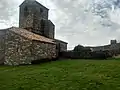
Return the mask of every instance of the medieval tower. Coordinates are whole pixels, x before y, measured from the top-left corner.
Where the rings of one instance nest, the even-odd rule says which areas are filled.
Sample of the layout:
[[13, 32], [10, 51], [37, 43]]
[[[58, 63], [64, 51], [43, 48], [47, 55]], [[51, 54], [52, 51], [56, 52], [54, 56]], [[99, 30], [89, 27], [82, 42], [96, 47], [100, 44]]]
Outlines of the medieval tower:
[[48, 15], [49, 9], [45, 7], [35, 0], [26, 0], [20, 5], [20, 9], [19, 12], [20, 10], [19, 14], [20, 12], [19, 19], [19, 26], [20, 28], [24, 28], [29, 30], [37, 34], [45, 36], [49, 38], [54, 39], [55, 30], [53, 29], [55, 29], [55, 25], [49, 20], [48, 19]]

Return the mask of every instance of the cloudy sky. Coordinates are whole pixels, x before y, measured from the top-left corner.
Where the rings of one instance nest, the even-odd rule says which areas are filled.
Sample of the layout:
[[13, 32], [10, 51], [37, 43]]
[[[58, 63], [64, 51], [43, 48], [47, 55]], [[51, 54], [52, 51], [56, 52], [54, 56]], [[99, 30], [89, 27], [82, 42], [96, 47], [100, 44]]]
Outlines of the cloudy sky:
[[[87, 46], [105, 45], [108, 44], [111, 39], [117, 39], [119, 43], [120, 41], [120, 0], [36, 0], [39, 2], [44, 5], [48, 8], [50, 9], [49, 14], [49, 19], [53, 21], [53, 22], [56, 26], [56, 33], [55, 37], [58, 39], [61, 39], [68, 42], [68, 49], [73, 49], [74, 47], [75, 46], [79, 44]], [[22, 0], [0, 0], [0, 28], [7, 28], [13, 26], [18, 26], [19, 16], [19, 5], [24, 1]]]

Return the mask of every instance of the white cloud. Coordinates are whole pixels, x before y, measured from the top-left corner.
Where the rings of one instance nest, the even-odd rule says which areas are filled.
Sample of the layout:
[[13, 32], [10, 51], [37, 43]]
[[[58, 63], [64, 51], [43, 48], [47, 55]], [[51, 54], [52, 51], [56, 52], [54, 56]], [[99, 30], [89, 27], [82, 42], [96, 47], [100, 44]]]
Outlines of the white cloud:
[[[110, 14], [112, 14], [114, 4], [114, 0], [110, 1], [106, 0], [76, 0], [72, 1], [72, 0], [67, 1], [63, 0], [62, 1], [54, 0], [54, 2], [57, 7], [59, 11], [63, 13], [63, 15], [58, 16], [58, 19], [60, 19], [55, 21], [60, 21], [58, 22], [56, 22], [59, 28], [60, 25], [61, 27], [60, 29], [56, 29], [58, 30], [57, 32], [61, 35], [66, 36], [66, 38], [69, 42], [69, 49], [76, 45], [76, 44], [89, 45], [101, 45], [108, 44], [110, 39], [112, 39], [117, 38], [118, 40], [119, 35], [118, 30], [119, 32], [120, 24], [115, 21], [113, 21], [111, 17], [114, 17]], [[65, 17], [67, 17], [67, 19], [68, 23], [65, 22]], [[59, 22], [62, 22], [62, 24], [60, 23]], [[115, 17], [117, 17], [116, 15]], [[117, 21], [117, 18], [116, 19]]]
[[[53, 21], [56, 26], [56, 38], [62, 39], [63, 40], [68, 41], [68, 48], [71, 49], [76, 45], [78, 44], [87, 45], [101, 45], [108, 44], [110, 39], [115, 39], [115, 38], [119, 40], [120, 36], [119, 34], [120, 30], [120, 8], [119, 10], [120, 4], [118, 4], [116, 3], [120, 1], [118, 0], [61, 0], [36, 0], [38, 1], [50, 9], [49, 14], [49, 18]], [[0, 10], [1, 14], [0, 15], [0, 27], [3, 28], [9, 27], [12, 26], [18, 26], [19, 13], [18, 12], [18, 7], [22, 2], [24, 0], [1, 0], [0, 6]]]

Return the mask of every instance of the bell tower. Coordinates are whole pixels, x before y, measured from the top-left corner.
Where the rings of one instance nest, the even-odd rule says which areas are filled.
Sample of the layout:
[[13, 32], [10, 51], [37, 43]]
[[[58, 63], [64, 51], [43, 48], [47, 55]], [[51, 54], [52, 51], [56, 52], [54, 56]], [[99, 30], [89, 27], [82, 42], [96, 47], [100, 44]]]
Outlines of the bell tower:
[[34, 33], [50, 38], [54, 38], [54, 29], [55, 27], [53, 23], [49, 20], [48, 19], [48, 15], [49, 9], [44, 6], [35, 0], [25, 0], [19, 7], [20, 11], [19, 9], [19, 26], [20, 28], [24, 28]]
[[[48, 13], [49, 9], [48, 9], [35, 0], [26, 0], [21, 4], [19, 10], [20, 8], [19, 13], [19, 27], [22, 28], [23, 28], [31, 30], [36, 33], [41, 34], [43, 35], [44, 33], [44, 31], [46, 27], [45, 26], [45, 20], [48, 20]], [[41, 23], [41, 20], [44, 21], [44, 22]]]

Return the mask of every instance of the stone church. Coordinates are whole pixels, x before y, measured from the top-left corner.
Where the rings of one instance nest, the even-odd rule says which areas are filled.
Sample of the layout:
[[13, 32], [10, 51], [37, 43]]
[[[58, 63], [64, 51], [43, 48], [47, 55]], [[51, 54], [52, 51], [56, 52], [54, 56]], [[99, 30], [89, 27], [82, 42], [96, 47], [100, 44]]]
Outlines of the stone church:
[[18, 7], [20, 8], [19, 15], [19, 27], [11, 27], [6, 29], [0, 30], [0, 64], [11, 65], [31, 64], [32, 62], [36, 60], [47, 59], [53, 59], [59, 56], [59, 52], [66, 51], [67, 51], [67, 43], [63, 41], [55, 39], [54, 34], [55, 36], [55, 26], [52, 22], [52, 21], [48, 19], [48, 17], [49, 9], [44, 6], [35, 0], [26, 0]]

